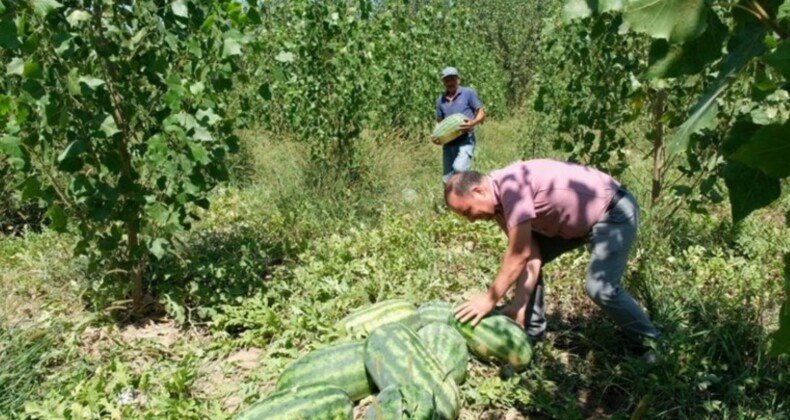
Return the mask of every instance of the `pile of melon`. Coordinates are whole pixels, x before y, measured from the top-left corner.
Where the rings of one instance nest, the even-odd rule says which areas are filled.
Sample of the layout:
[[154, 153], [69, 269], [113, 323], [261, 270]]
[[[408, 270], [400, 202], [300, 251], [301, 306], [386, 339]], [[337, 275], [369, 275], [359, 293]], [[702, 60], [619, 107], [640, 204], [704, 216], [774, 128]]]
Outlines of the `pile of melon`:
[[372, 395], [376, 397], [365, 410], [365, 420], [416, 419], [456, 419], [460, 410], [459, 386], [466, 378], [470, 353], [482, 360], [505, 363], [517, 370], [525, 368], [532, 360], [532, 351], [523, 328], [504, 315], [494, 314], [485, 317], [476, 327], [458, 322], [453, 316], [452, 307], [448, 302], [432, 301], [417, 307], [405, 300], [395, 299], [380, 302], [353, 312], [337, 325], [345, 332], [348, 339], [310, 352], [295, 360], [281, 372], [274, 392], [239, 415], [239, 419], [352, 419], [355, 403]]

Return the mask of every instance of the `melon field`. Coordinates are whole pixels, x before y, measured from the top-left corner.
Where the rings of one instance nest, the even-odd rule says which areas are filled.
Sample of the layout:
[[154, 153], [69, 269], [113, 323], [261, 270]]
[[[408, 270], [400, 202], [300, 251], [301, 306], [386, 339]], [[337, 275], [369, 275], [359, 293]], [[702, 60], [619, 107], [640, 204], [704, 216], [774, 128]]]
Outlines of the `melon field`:
[[[284, 394], [275, 411], [257, 418], [370, 418], [391, 409], [463, 419], [710, 418], [769, 419], [790, 417], [790, 61], [790, 0], [467, 1], [419, 0], [166, 1], [0, 0], [0, 377], [0, 419], [232, 419], [251, 413], [264, 398]], [[474, 88], [486, 109], [486, 121], [477, 127], [473, 169], [486, 173], [518, 160], [548, 158], [578, 162], [610, 173], [634, 193], [640, 205], [640, 228], [623, 281], [665, 336], [658, 361], [652, 365], [584, 293], [584, 274], [589, 258], [584, 248], [564, 255], [544, 267], [548, 329], [544, 340], [534, 345], [485, 348], [442, 312], [489, 287], [497, 273], [508, 241], [494, 222], [471, 223], [449, 211], [443, 201], [441, 139], [434, 138], [436, 98], [445, 90], [438, 75], [446, 65], [459, 68], [461, 85]], [[323, 374], [340, 382], [332, 388], [307, 384]], [[362, 319], [352, 314], [383, 302], [389, 306]], [[485, 335], [504, 344], [519, 334]]]

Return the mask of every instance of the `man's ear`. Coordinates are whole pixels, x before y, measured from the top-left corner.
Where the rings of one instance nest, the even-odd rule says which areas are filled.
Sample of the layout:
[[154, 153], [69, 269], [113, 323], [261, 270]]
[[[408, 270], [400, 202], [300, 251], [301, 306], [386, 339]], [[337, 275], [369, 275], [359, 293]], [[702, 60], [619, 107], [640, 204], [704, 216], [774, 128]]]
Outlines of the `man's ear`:
[[471, 187], [470, 192], [471, 192], [478, 195], [484, 195], [486, 194], [486, 190], [483, 185], [484, 184], [479, 184], [481, 185], [476, 185]]

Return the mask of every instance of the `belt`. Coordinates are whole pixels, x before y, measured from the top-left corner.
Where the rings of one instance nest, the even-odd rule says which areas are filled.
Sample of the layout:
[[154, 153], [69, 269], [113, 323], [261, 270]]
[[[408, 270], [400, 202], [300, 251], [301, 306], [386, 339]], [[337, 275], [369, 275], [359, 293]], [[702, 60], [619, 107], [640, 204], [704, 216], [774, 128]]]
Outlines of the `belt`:
[[617, 190], [617, 191], [612, 198], [607, 208], [606, 207], [606, 212], [608, 212], [612, 210], [616, 205], [619, 201], [621, 199], [625, 196], [626, 192], [622, 187]]

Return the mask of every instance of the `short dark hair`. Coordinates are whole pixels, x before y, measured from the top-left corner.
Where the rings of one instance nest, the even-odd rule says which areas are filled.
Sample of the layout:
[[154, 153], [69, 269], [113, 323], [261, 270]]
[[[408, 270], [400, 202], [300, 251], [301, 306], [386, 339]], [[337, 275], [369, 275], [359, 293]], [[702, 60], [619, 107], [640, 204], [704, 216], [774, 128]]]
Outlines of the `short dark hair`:
[[484, 180], [484, 176], [482, 173], [475, 171], [467, 171], [454, 174], [449, 178], [445, 186], [444, 196], [446, 204], [450, 194], [453, 193], [460, 196], [468, 195], [472, 188], [481, 184]]

